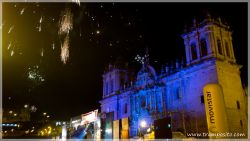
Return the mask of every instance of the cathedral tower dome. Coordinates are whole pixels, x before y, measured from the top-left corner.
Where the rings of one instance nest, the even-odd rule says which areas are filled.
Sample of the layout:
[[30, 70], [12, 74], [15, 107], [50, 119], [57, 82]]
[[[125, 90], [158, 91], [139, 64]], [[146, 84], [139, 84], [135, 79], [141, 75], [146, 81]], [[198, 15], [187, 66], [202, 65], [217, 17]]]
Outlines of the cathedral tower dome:
[[137, 74], [137, 78], [136, 83], [137, 86], [144, 86], [149, 84], [153, 84], [156, 79], [157, 79], [157, 75], [155, 69], [149, 64], [149, 60], [148, 49], [146, 49], [145, 60], [143, 64], [142, 63], [142, 67]]
[[155, 69], [150, 65], [149, 64], [144, 66], [143, 64], [143, 66], [139, 71], [137, 75], [137, 80], [140, 79], [140, 76], [146, 74], [148, 75], [149, 79], [156, 80], [157, 77]]

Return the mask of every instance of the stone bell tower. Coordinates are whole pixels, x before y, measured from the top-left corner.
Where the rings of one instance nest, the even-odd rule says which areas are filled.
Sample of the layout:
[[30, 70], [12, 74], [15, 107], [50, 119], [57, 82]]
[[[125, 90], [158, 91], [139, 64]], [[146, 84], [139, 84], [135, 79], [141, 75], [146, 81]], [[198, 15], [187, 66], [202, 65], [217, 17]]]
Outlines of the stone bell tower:
[[[195, 66], [208, 62], [215, 68], [215, 74], [205, 74], [203, 75], [216, 77], [217, 81], [216, 83], [220, 85], [222, 88], [227, 118], [227, 123], [229, 128], [229, 132], [234, 133], [244, 133], [243, 139], [247, 137], [247, 130], [248, 126], [247, 121], [247, 106], [246, 99], [242, 85], [240, 74], [240, 69], [242, 66], [236, 63], [233, 46], [232, 39], [232, 31], [228, 25], [224, 24], [220, 18], [214, 19], [208, 14], [206, 18], [201, 22], [198, 23], [195, 19], [193, 22], [193, 26], [181, 36], [184, 40], [186, 56], [186, 66], [189, 67]], [[200, 68], [205, 70], [210, 68]]]
[[186, 55], [187, 66], [201, 61], [210, 58], [215, 58], [221, 60], [225, 60], [232, 63], [236, 63], [233, 47], [232, 40], [232, 31], [231, 31], [229, 26], [222, 23], [221, 19], [219, 18], [216, 20], [212, 19], [208, 14], [206, 19], [199, 23], [194, 19], [193, 21], [193, 25], [190, 30], [182, 36], [184, 40]]

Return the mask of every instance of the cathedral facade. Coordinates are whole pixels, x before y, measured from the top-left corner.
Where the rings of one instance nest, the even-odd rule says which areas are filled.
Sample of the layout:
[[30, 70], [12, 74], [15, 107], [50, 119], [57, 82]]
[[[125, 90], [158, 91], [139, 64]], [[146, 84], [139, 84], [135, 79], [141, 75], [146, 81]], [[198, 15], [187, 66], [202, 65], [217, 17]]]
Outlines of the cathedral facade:
[[207, 117], [203, 91], [204, 87], [208, 84], [217, 84], [222, 88], [225, 107], [227, 124], [229, 133], [233, 133], [242, 132], [247, 137], [248, 120], [247, 119], [247, 97], [244, 92], [241, 81], [240, 74], [240, 70], [241, 66], [237, 64], [235, 59], [232, 41], [232, 32], [228, 25], [223, 24], [219, 18], [215, 20], [209, 16], [201, 22], [197, 23], [194, 20], [194, 25], [182, 35], [184, 42], [186, 57], [185, 62], [178, 62], [173, 66], [166, 66], [161, 74], [158, 75], [147, 59], [135, 76], [135, 80], [130, 80], [131, 74], [127, 69], [115, 65], [110, 65], [108, 70], [103, 75], [103, 99], [100, 101], [101, 105], [101, 112], [104, 114], [112, 113], [110, 117], [111, 121], [109, 127], [104, 126], [104, 131], [109, 131], [110, 136], [103, 136], [107, 138], [132, 138], [138, 136], [142, 130], [139, 125], [143, 121], [147, 130], [154, 126], [154, 121], [165, 117], [170, 117], [171, 121], [171, 132], [182, 132], [185, 136], [188, 133], [208, 133]]

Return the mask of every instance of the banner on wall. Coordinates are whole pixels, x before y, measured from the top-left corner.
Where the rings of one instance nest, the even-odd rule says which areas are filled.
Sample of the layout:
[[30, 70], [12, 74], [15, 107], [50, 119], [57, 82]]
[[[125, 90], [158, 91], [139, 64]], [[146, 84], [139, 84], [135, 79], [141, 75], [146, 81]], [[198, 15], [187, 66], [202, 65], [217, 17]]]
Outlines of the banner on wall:
[[129, 137], [129, 125], [128, 118], [123, 118], [122, 121], [122, 125], [121, 138], [124, 139], [128, 139]]
[[[227, 117], [225, 106], [225, 104], [222, 89], [220, 85], [216, 84], [207, 84], [204, 88], [203, 90], [205, 106], [206, 110], [206, 114], [208, 129], [209, 133], [224, 133], [228, 132]], [[217, 136], [214, 136], [215, 139]], [[221, 137], [217, 137], [219, 138], [221, 138]]]
[[120, 138], [119, 133], [119, 120], [115, 120], [114, 122], [113, 120], [113, 139], [119, 139]]

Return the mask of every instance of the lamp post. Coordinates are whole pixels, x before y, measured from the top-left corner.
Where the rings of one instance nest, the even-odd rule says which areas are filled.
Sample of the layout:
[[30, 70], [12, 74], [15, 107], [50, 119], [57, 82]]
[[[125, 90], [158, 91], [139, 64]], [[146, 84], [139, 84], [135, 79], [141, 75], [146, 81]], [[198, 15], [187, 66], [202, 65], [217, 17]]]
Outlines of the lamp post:
[[148, 125], [147, 124], [145, 120], [143, 120], [140, 122], [140, 126], [143, 128], [144, 128]]
[[[142, 127], [142, 129], [146, 127], [147, 126], [147, 122], [145, 120], [141, 120], [139, 124], [140, 124], [139, 127], [138, 131], [139, 129], [139, 138], [141, 135], [144, 140], [144, 134], [142, 134], [141, 129]], [[140, 127], [141, 127], [141, 128], [140, 129]]]

